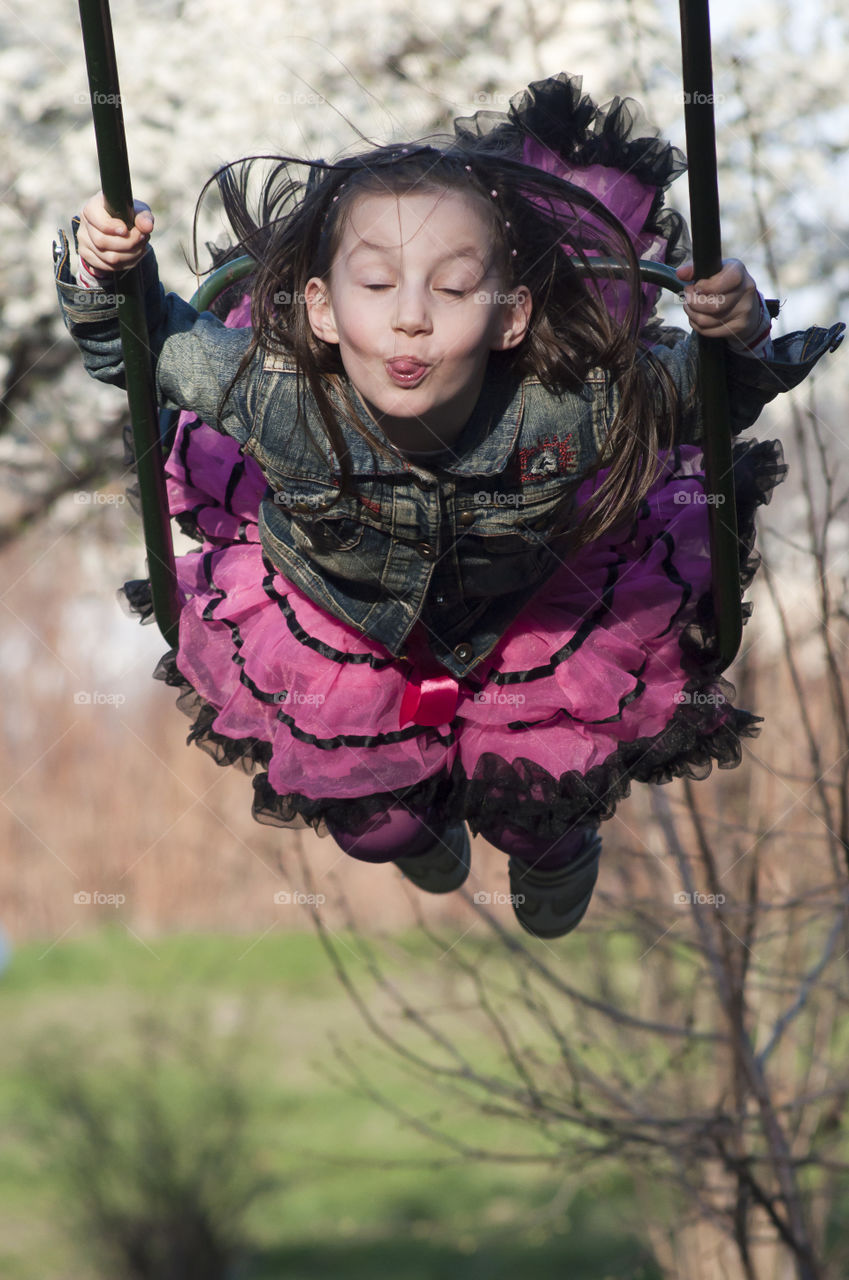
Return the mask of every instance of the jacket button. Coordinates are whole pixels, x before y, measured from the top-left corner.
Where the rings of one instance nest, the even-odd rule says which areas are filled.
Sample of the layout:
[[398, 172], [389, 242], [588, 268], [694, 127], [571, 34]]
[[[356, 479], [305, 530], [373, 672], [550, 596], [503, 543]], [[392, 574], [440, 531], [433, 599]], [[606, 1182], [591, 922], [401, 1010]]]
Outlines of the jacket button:
[[421, 542], [417, 544], [417, 548], [421, 556], [426, 559], [432, 559], [435, 557], [436, 553], [432, 545], [426, 542]]
[[459, 516], [459, 523], [463, 526], [469, 526], [474, 523], [475, 517], [475, 513], [472, 511], [463, 511]]
[[465, 641], [456, 646], [453, 652], [455, 657], [461, 661], [466, 661], [472, 657], [474, 653], [473, 646]]
[[441, 605], [445, 603], [445, 597], [443, 593], [439, 593], [435, 595], [435, 604]]

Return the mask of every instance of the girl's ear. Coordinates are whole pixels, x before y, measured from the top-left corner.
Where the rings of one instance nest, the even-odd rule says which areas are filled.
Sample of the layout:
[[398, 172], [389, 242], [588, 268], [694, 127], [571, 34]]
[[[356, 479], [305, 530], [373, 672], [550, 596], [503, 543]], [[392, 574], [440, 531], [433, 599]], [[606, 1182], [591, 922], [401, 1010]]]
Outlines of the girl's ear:
[[506, 300], [502, 305], [500, 330], [492, 346], [493, 350], [507, 350], [518, 346], [524, 338], [527, 332], [532, 312], [532, 300], [530, 291], [525, 285], [520, 285], [506, 295]]
[[311, 277], [305, 286], [304, 297], [309, 323], [315, 337], [330, 343], [338, 343], [339, 339], [334, 318], [328, 289], [325, 282], [320, 277]]

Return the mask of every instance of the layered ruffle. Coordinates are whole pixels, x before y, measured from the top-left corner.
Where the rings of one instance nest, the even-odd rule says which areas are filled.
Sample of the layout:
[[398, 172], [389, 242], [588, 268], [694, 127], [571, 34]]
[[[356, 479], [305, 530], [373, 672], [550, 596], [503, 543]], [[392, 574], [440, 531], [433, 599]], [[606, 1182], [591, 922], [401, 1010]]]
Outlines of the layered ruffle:
[[[532, 85], [512, 98], [508, 113], [483, 110], [454, 121], [455, 135], [466, 145], [504, 153], [569, 181], [593, 196], [624, 225], [639, 258], [676, 267], [691, 256], [691, 243], [686, 222], [678, 212], [664, 207], [665, 194], [671, 183], [687, 169], [684, 153], [660, 137], [635, 100], [618, 98], [601, 107], [582, 91], [582, 78], [562, 73]], [[604, 281], [596, 286], [609, 309], [620, 321], [625, 318], [629, 289], [624, 282]], [[642, 284], [641, 328], [651, 321], [660, 291], [658, 285]], [[579, 214], [579, 224], [588, 231], [604, 231], [604, 224], [589, 211]]]

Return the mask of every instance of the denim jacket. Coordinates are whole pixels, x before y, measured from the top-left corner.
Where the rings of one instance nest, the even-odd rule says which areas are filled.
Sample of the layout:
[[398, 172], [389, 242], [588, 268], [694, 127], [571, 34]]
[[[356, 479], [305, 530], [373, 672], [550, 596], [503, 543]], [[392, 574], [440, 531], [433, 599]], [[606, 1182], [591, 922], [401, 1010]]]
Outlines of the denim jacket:
[[[269, 485], [259, 513], [260, 542], [271, 563], [315, 602], [381, 644], [395, 657], [409, 657], [405, 645], [416, 623], [422, 621], [435, 659], [457, 679], [465, 678], [484, 660], [523, 606], [562, 563], [544, 537], [553, 510], [568, 483], [574, 485], [596, 465], [617, 401], [617, 390], [603, 368], [593, 370], [581, 391], [552, 394], [532, 377], [489, 376], [471, 416], [438, 470], [417, 465], [390, 444], [392, 460], [380, 457], [342, 417], [355, 491], [322, 512], [338, 487], [339, 470], [317, 410], [308, 396], [305, 408], [310, 435], [297, 423], [296, 370], [291, 358], [256, 354], [218, 418], [219, 401], [250, 342], [250, 328], [228, 328], [208, 311], [200, 313], [161, 286], [152, 248], [142, 258], [142, 278], [159, 405], [189, 409], [214, 428], [233, 437], [261, 466]], [[754, 423], [765, 403], [802, 381], [825, 352], [837, 348], [844, 324], [777, 337], [772, 360], [761, 360], [728, 352], [727, 365], [734, 433]], [[56, 283], [64, 322], [81, 350], [87, 371], [98, 380], [123, 387], [123, 367], [113, 283], [97, 294], [77, 286], [70, 271], [68, 239], [61, 230], [53, 249]], [[677, 442], [695, 443], [701, 428], [695, 395], [695, 341], [683, 335], [672, 345], [652, 349], [672, 375], [685, 406]], [[369, 416], [352, 386], [352, 401], [364, 422]]]

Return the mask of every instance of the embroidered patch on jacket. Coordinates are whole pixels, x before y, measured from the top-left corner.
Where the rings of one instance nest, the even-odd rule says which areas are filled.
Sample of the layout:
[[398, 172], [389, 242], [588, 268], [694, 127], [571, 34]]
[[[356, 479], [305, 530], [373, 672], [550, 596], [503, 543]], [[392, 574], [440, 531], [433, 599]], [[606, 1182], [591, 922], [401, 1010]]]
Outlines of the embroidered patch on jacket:
[[533, 447], [521, 448], [519, 452], [520, 478], [522, 483], [555, 475], [573, 473], [577, 468], [577, 450], [575, 446], [573, 433], [569, 432], [562, 440], [558, 436], [544, 437]]

